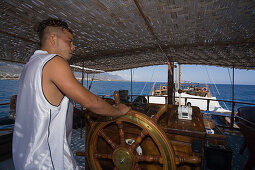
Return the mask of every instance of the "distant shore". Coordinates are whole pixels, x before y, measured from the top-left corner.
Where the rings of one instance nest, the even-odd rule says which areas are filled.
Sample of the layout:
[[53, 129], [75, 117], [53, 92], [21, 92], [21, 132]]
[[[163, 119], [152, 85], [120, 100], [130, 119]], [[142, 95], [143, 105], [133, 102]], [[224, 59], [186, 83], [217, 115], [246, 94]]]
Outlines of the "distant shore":
[[19, 80], [19, 77], [1, 77], [0, 80]]
[[[105, 79], [99, 79], [96, 78], [92, 80], [95, 81], [124, 81], [125, 82], [130, 80], [119, 80]], [[0, 77], [0, 80], [19, 80], [19, 77]], [[81, 81], [82, 78], [78, 77], [75, 78], [79, 81]], [[88, 81], [92, 81], [91, 77], [90, 79], [89, 77]], [[87, 81], [86, 77], [85, 79], [84, 77], [84, 81]]]
[[[92, 81], [108, 81], [119, 82], [117, 81], [122, 82], [132, 82], [129, 80], [119, 80], [103, 79], [96, 79], [96, 78]], [[0, 77], [0, 80], [19, 80], [19, 77]], [[254, 86], [255, 84], [234, 84], [237, 85], [247, 85]], [[147, 82], [145, 81], [139, 81], [133, 80], [133, 82]], [[76, 77], [77, 80], [80, 81], [81, 81], [81, 78], [80, 77]], [[225, 84], [219, 83], [216, 85], [220, 84], [224, 85], [228, 85], [230, 84]], [[156, 82], [159, 83], [168, 83], [166, 82]], [[84, 81], [87, 81], [86, 77], [85, 79], [84, 77]], [[91, 78], [89, 78], [88, 81], [91, 81]]]

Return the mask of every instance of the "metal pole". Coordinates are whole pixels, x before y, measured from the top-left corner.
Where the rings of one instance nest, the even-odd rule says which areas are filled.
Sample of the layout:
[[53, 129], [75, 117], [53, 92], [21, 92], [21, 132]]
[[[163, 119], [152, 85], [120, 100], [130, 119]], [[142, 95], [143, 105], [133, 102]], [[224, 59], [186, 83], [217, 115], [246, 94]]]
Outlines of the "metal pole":
[[82, 76], [81, 83], [83, 87], [84, 75], [84, 69], [82, 72]]
[[131, 102], [133, 102], [132, 89], [132, 68], [131, 71]]
[[232, 106], [231, 121], [231, 128], [233, 128], [234, 120], [234, 109], [235, 105], [234, 100], [234, 64], [233, 66], [233, 71], [232, 86]]
[[83, 59], [83, 61], [82, 74], [82, 79], [81, 80], [82, 82], [81, 83], [83, 87], [84, 75], [84, 63], [85, 65], [84, 61]]
[[178, 64], [178, 89], [177, 90], [181, 89], [180, 88], [181, 77], [180, 72], [180, 64]]
[[87, 74], [87, 89], [88, 87], [88, 72]]
[[[85, 63], [83, 59], [82, 75], [82, 80], [81, 78], [82, 83], [81, 81], [83, 87], [84, 81], [83, 83], [84, 79], [84, 73], [85, 75], [84, 69]], [[81, 128], [80, 134], [80, 138], [82, 138], [83, 129], [82, 128], [82, 122], [83, 122], [81, 118], [80, 121], [80, 130]], [[82, 106], [81, 113], [83, 109], [83, 108]]]

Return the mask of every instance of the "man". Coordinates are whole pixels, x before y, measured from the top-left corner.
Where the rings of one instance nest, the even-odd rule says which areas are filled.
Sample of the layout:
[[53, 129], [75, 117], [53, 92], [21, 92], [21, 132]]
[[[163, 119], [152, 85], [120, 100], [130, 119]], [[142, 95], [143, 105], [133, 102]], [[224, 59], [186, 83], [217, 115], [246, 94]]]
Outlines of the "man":
[[66, 23], [60, 20], [54, 19], [49, 19], [41, 22], [38, 27], [38, 31], [41, 45], [41, 50], [37, 50], [31, 57], [29, 61], [25, 66], [20, 78], [16, 110], [16, 118], [13, 137], [13, 159], [15, 168], [19, 170], [26, 169], [54, 169], [58, 170], [69, 169], [79, 169], [74, 160], [70, 147], [70, 137], [72, 117], [72, 105], [69, 98], [80, 104], [95, 113], [108, 116], [114, 116], [123, 115], [127, 113], [130, 108], [120, 103], [118, 106], [111, 106], [97, 96], [91, 93], [80, 84], [73, 75], [71, 70], [67, 61], [71, 58], [74, 49], [72, 32]]

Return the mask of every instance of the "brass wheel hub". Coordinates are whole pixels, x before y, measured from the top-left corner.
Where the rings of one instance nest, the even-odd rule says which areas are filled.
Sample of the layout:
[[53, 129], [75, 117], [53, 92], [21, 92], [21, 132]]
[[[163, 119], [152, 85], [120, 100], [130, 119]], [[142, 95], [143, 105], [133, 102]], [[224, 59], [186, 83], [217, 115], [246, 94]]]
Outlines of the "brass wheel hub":
[[133, 165], [133, 161], [132, 154], [130, 154], [130, 153], [127, 149], [123, 148], [118, 148], [120, 149], [115, 150], [113, 154], [113, 161], [116, 167], [121, 170], [129, 170], [131, 169]]

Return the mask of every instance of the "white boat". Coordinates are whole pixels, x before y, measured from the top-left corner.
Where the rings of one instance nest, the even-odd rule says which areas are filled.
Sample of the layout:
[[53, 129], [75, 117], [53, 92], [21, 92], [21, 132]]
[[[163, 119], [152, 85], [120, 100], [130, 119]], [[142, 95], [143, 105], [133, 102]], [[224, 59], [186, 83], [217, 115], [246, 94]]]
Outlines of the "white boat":
[[[178, 66], [178, 85], [175, 89], [179, 89], [182, 91], [175, 92], [175, 104], [179, 104], [179, 100], [181, 105], [186, 105], [195, 106], [199, 107], [201, 111], [215, 112], [220, 113], [231, 113], [231, 111], [223, 108], [218, 102], [216, 97], [211, 96], [209, 85], [196, 83], [188, 82], [181, 83], [180, 76], [180, 63]], [[152, 96], [145, 98], [150, 102], [148, 103], [162, 104], [166, 104], [167, 102], [167, 85], [161, 83], [159, 87], [155, 87], [155, 85], [153, 85], [152, 90]]]
[[[180, 94], [181, 98], [181, 105], [191, 104], [191, 106], [196, 106], [200, 108], [200, 110], [205, 111], [207, 111], [207, 106], [207, 101], [210, 100], [209, 106], [209, 110], [208, 111], [213, 112], [227, 113], [231, 113], [231, 111], [229, 110], [227, 110], [220, 106], [219, 102], [217, 101], [216, 97], [206, 97], [196, 96], [184, 93], [182, 93]], [[160, 104], [164, 104], [166, 103], [167, 95], [164, 95], [160, 96], [149, 96], [149, 100], [146, 96], [147, 101], [148, 99], [150, 104], [151, 103]], [[175, 92], [176, 102], [179, 103], [179, 93], [177, 92]], [[185, 101], [186, 99], [186, 103]]]

